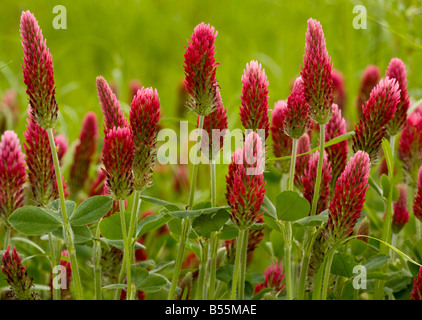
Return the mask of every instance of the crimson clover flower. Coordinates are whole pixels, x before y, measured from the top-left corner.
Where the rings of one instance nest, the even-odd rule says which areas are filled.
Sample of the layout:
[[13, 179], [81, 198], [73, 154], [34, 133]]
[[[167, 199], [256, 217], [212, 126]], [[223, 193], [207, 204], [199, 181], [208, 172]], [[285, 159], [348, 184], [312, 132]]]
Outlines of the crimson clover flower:
[[380, 71], [378, 67], [374, 65], [367, 66], [362, 75], [361, 80], [360, 87], [356, 103], [359, 114], [360, 116], [362, 113], [362, 107], [365, 102], [369, 99], [372, 89], [377, 85], [380, 80]]

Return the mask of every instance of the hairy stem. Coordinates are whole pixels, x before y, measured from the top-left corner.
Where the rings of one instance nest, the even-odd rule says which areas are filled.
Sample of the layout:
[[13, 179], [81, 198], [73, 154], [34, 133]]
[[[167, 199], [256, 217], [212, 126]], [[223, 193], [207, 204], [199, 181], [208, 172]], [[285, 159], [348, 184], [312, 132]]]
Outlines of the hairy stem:
[[[57, 256], [57, 250], [55, 244], [54, 238], [51, 232], [47, 235], [49, 236], [50, 256], [52, 268], [52, 271], [54, 267], [59, 264], [59, 260]], [[56, 289], [56, 286], [53, 285], [53, 300], [61, 300], [61, 288], [59, 285]]]
[[204, 290], [205, 286], [205, 277], [207, 264], [208, 250], [208, 244], [205, 240], [201, 242], [201, 258], [199, 272], [197, 285], [196, 296], [196, 300], [205, 300], [206, 291]]
[[127, 300], [131, 300], [133, 296], [132, 293], [131, 271], [130, 250], [127, 232], [126, 228], [125, 213], [125, 209], [124, 200], [119, 200], [120, 217], [122, 230], [123, 239], [124, 247], [124, 260], [126, 265], [126, 269], [127, 291]]
[[248, 230], [246, 229], [244, 233], [242, 238], [242, 242], [240, 244], [241, 248], [240, 265], [239, 289], [239, 300], [244, 300], [245, 284], [246, 271], [247, 257], [248, 235], [249, 236]]
[[316, 214], [317, 206], [319, 198], [321, 179], [322, 173], [323, 158], [325, 142], [325, 124], [320, 124], [320, 142], [319, 155], [317, 171], [317, 175], [316, 177], [314, 193], [312, 203], [311, 216], [313, 216]]
[[96, 240], [94, 243], [94, 271], [95, 293], [95, 300], [102, 300], [102, 296], [101, 281], [102, 277], [101, 272], [101, 250], [100, 235], [100, 231], [99, 224], [97, 225], [96, 236]]
[[233, 276], [232, 281], [231, 296], [231, 300], [236, 300], [236, 295], [237, 291], [239, 274], [241, 267], [241, 258], [242, 244], [245, 233], [247, 234], [247, 229], [241, 229], [236, 240], [236, 252], [234, 268]]
[[208, 300], [214, 300], [215, 298], [214, 294], [215, 294], [216, 271], [217, 269], [217, 255], [219, 240], [219, 232], [213, 232], [211, 233], [210, 242], [210, 256], [211, 254], [210, 263], [210, 279], [209, 283]]

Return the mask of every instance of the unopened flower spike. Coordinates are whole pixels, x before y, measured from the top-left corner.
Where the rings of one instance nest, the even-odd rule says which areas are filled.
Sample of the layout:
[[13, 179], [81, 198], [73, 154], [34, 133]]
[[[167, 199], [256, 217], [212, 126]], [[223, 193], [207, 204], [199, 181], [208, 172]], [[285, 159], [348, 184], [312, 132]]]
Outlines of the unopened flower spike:
[[[304, 187], [302, 181], [303, 176], [308, 167], [309, 161], [312, 155], [310, 154], [306, 154], [296, 158], [294, 183], [297, 188], [303, 193]], [[308, 134], [304, 134], [303, 136], [298, 139], [297, 152], [298, 155], [311, 151], [310, 139]]]
[[356, 105], [360, 116], [362, 113], [362, 107], [369, 98], [372, 90], [379, 82], [381, 78], [380, 71], [378, 67], [374, 65], [369, 65], [364, 71], [361, 78], [361, 82], [357, 100]]
[[413, 210], [415, 217], [421, 221], [422, 221], [422, 167], [420, 167], [418, 174], [417, 187], [414, 198], [413, 206]]
[[256, 294], [262, 290], [267, 288], [271, 289], [276, 293], [283, 290], [284, 288], [284, 279], [285, 275], [283, 272], [283, 268], [281, 262], [275, 262], [277, 263], [272, 263], [264, 272], [265, 279], [263, 283], [256, 284], [255, 290], [255, 294]]
[[340, 110], [344, 110], [345, 109], [346, 99], [346, 92], [343, 74], [339, 71], [333, 68], [332, 70], [333, 90], [333, 102], [338, 105], [338, 106]]

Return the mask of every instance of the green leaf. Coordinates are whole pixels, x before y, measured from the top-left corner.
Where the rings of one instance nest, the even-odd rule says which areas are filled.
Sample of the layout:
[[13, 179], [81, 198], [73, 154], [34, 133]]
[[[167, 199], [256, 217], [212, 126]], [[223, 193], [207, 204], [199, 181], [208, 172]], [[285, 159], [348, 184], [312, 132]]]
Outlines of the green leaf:
[[394, 277], [386, 282], [385, 283], [385, 287], [388, 288], [392, 289], [393, 292], [398, 292], [404, 289], [410, 285], [413, 279], [412, 277], [407, 276], [403, 275], [399, 275], [399, 276]]
[[82, 202], [70, 217], [69, 221], [71, 225], [78, 226], [86, 225], [94, 222], [98, 220], [108, 213], [112, 206], [113, 202], [111, 198], [107, 196], [98, 195], [89, 198]]
[[164, 200], [147, 196], [141, 195], [140, 198], [145, 201], [149, 203], [150, 203], [162, 206], [166, 208], [170, 211], [178, 211], [182, 209], [181, 207], [177, 205]]
[[308, 201], [304, 198], [300, 196], [297, 192], [293, 191], [284, 191], [276, 196], [276, 200], [277, 216], [279, 220], [288, 221], [296, 221], [301, 219], [305, 217], [309, 214], [310, 209], [310, 205]]
[[371, 257], [364, 265], [368, 273], [374, 271], [381, 269], [389, 260], [390, 257], [387, 255], [377, 255], [372, 257]]
[[415, 244], [413, 248], [413, 251], [415, 255], [419, 261], [422, 261], [422, 239], [419, 239]]
[[195, 218], [192, 223], [192, 227], [198, 235], [209, 238], [212, 232], [216, 231], [220, 231], [222, 227], [223, 227], [230, 217], [230, 214], [225, 210], [217, 210], [219, 211], [209, 214], [203, 214]]
[[[173, 219], [168, 222], [168, 226], [172, 234], [178, 237], [180, 237], [182, 228], [182, 220], [180, 219]], [[198, 237], [198, 236], [195, 231], [191, 228], [189, 233], [188, 236], [189, 239], [197, 239]]]
[[328, 222], [329, 211], [328, 209], [315, 216], [308, 216], [299, 220], [295, 221], [292, 226], [298, 227], [317, 226], [319, 226]]
[[[45, 207], [54, 215], [59, 218], [60, 221], [63, 222], [63, 215], [60, 209], [60, 199], [57, 199], [52, 202]], [[70, 217], [74, 211], [76, 207], [76, 203], [73, 201], [69, 200], [65, 200], [65, 204], [67, 216]]]
[[146, 278], [148, 278], [149, 274], [149, 273], [145, 268], [132, 265], [131, 267], [132, 283], [134, 283], [137, 289], [139, 287]]
[[8, 220], [14, 229], [24, 234], [36, 236], [55, 231], [61, 225], [61, 221], [47, 210], [34, 206], [25, 206], [19, 208], [13, 212], [10, 216]]
[[106, 289], [113, 290], [118, 289], [125, 289], [126, 291], [127, 287], [127, 284], [109, 284], [111, 285], [106, 285], [101, 288]]
[[275, 206], [274, 205], [266, 195], [265, 194], [264, 199], [262, 206], [264, 208], [265, 212], [269, 212], [268, 213], [272, 218], [276, 219], [277, 217], [277, 211]]
[[174, 218], [166, 212], [162, 212], [161, 214], [157, 215], [152, 215], [148, 216], [145, 218], [138, 224], [137, 229], [138, 230], [137, 235], [138, 238], [146, 233], [159, 228], [167, 223]]
[[219, 280], [223, 282], [228, 283], [232, 280], [233, 272], [234, 272], [233, 265], [225, 265], [220, 267], [219, 267], [216, 272], [216, 278]]
[[392, 177], [394, 168], [393, 169], [394, 164], [394, 160], [390, 144], [388, 140], [384, 138], [383, 137], [382, 144], [382, 148], [384, 152], [384, 156], [387, 164], [388, 169], [388, 173], [389, 177]]
[[183, 219], [187, 217], [189, 217], [192, 219], [204, 214], [209, 214], [214, 213], [220, 210], [226, 210], [230, 208], [231, 207], [225, 206], [221, 206], [223, 207], [217, 207], [200, 209], [196, 210], [188, 210], [172, 211], [168, 213], [175, 218], [179, 219]]
[[[101, 220], [99, 224], [100, 230], [102, 236], [110, 240], [123, 240], [120, 212], [116, 212], [118, 213], [113, 214], [108, 217]], [[131, 212], [125, 212], [125, 221], [127, 232], [129, 227], [130, 222]]]
[[16, 237], [14, 237], [9, 240], [12, 242], [22, 242], [26, 243], [35, 248], [43, 254], [45, 254], [45, 251], [37, 244], [30, 240], [26, 238]]
[[357, 239], [352, 239], [350, 242], [351, 253], [355, 256], [359, 256], [363, 254], [366, 250], [368, 246], [368, 245], [365, 241]]
[[279, 224], [276, 219], [275, 220], [272, 216], [266, 215], [264, 213], [263, 218], [265, 223], [270, 229], [275, 230], [279, 232], [282, 232], [281, 228]]
[[223, 226], [220, 236], [220, 239], [223, 240], [230, 240], [235, 238], [238, 236], [239, 230], [230, 220]]
[[275, 230], [272, 230], [270, 234], [270, 243], [271, 243], [274, 256], [280, 258], [284, 256], [284, 239], [283, 235], [279, 232]]
[[[73, 232], [74, 238], [74, 243], [77, 244], [82, 244], [92, 240], [92, 235], [90, 229], [86, 226], [71, 226]], [[53, 235], [61, 239], [63, 239], [63, 228], [59, 228], [53, 232]]]
[[[123, 250], [124, 250], [124, 245], [123, 240], [112, 240], [101, 237], [101, 241], [109, 246], [112, 246], [118, 249]], [[146, 249], [146, 247], [138, 242], [135, 242], [134, 247], [135, 250], [140, 249]]]
[[387, 175], [383, 174], [381, 177], [381, 185], [383, 193], [383, 196], [386, 198], [388, 198], [390, 192], [391, 184], [389, 177]]
[[381, 198], [383, 196], [383, 192], [382, 190], [375, 181], [372, 176], [369, 176], [368, 183]]
[[151, 293], [160, 291], [162, 287], [166, 285], [167, 283], [167, 278], [166, 280], [163, 276], [157, 275], [151, 275], [143, 281], [140, 285], [136, 287], [137, 289], [147, 293]]
[[348, 278], [350, 278], [354, 276], [353, 269], [356, 265], [356, 263], [353, 258], [352, 256], [346, 254], [340, 253], [336, 253], [333, 258], [331, 269], [331, 273], [337, 275], [342, 276]]

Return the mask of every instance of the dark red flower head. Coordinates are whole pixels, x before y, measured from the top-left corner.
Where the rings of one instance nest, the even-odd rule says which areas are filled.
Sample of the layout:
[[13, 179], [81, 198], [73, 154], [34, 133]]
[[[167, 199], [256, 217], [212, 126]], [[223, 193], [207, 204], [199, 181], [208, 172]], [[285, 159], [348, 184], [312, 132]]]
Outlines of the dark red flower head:
[[357, 103], [356, 101], [358, 111], [360, 116], [362, 112], [362, 107], [365, 102], [369, 99], [372, 89], [377, 85], [380, 80], [380, 71], [378, 67], [374, 65], [367, 66], [367, 67], [362, 75], [361, 80], [360, 89], [358, 94]]
[[4, 219], [4, 223], [10, 215], [15, 210], [23, 205], [25, 196], [24, 194], [26, 178], [27, 178], [25, 162], [21, 147], [20, 142], [15, 132], [11, 131], [5, 131], [1, 138], [0, 145], [0, 221]]
[[215, 48], [214, 44], [217, 33], [214, 28], [208, 24], [202, 23], [195, 27], [195, 28], [184, 54], [185, 85], [187, 92], [191, 95], [191, 99], [188, 103], [188, 107], [198, 115], [205, 116], [212, 112], [216, 105], [216, 92], [218, 85], [216, 81], [216, 68], [218, 64], [215, 61]]
[[28, 11], [22, 13], [21, 17], [20, 30], [22, 41], [21, 40], [24, 55], [23, 60], [23, 70], [24, 82], [27, 87], [26, 92], [29, 97], [29, 102], [31, 109], [31, 115], [35, 122], [45, 129], [54, 127], [56, 123], [58, 114], [58, 106], [55, 97], [55, 86], [53, 66], [53, 60], [42, 34], [42, 31], [39, 26], [37, 21], [32, 13]]
[[107, 177], [106, 188], [115, 200], [124, 200], [133, 192], [133, 180], [132, 167], [134, 156], [134, 144], [131, 132], [129, 128], [113, 128], [106, 133], [103, 146], [103, 163], [105, 167], [104, 172]]
[[417, 187], [414, 198], [413, 206], [413, 210], [415, 217], [421, 221], [422, 221], [422, 167], [420, 167], [418, 174]]
[[332, 66], [331, 59], [326, 48], [325, 38], [321, 24], [317, 21], [313, 19], [308, 19], [308, 27], [306, 35], [306, 43], [301, 74], [304, 84], [305, 98], [310, 107], [310, 117], [319, 124], [324, 124], [328, 122], [331, 117], [333, 100], [333, 93]]
[[344, 78], [341, 72], [335, 69], [332, 69], [333, 91], [333, 102], [338, 105], [339, 109], [343, 111], [345, 107], [346, 99], [346, 94], [345, 89]]
[[400, 185], [396, 186], [398, 187], [399, 194], [398, 199], [393, 205], [392, 226], [392, 231], [395, 233], [399, 233], [400, 231], [409, 220], [409, 213], [407, 207], [407, 190], [405, 185], [400, 184]]
[[260, 291], [267, 288], [271, 288], [273, 291], [278, 292], [284, 289], [284, 284], [283, 282], [285, 275], [283, 272], [283, 268], [281, 262], [277, 262], [274, 264], [273, 262], [264, 272], [265, 279], [263, 283], [257, 284], [256, 285], [255, 290], [255, 294], [256, 294]]
[[265, 130], [265, 140], [268, 136], [269, 130], [268, 105], [268, 82], [265, 71], [257, 61], [252, 61], [248, 64], [247, 64], [241, 79], [242, 81], [242, 88], [240, 112], [240, 116], [243, 127], [254, 131], [261, 130]]
[[382, 79], [376, 87], [371, 92], [370, 97], [363, 107], [362, 112], [362, 116], [360, 119], [359, 124], [355, 124], [355, 134], [353, 137], [353, 151], [356, 152], [359, 150], [365, 151], [369, 154], [372, 164], [376, 163], [379, 157], [379, 153], [382, 141], [386, 134], [388, 124], [394, 116], [395, 111], [400, 99], [400, 92], [398, 84], [395, 79]]
[[[274, 108], [272, 112], [272, 116], [271, 131], [273, 143], [273, 151], [275, 156], [277, 157], [290, 156], [292, 149], [292, 139], [288, 136], [286, 134], [284, 130], [285, 114], [286, 114], [287, 102], [282, 100], [276, 102]], [[289, 161], [283, 160], [285, 161], [277, 161], [276, 166], [284, 173], [289, 173]]]
[[416, 279], [414, 279], [414, 286], [410, 295], [412, 300], [422, 300], [422, 267], [420, 267], [419, 272]]
[[407, 116], [407, 112], [410, 104], [407, 88], [407, 82], [406, 77], [407, 75], [404, 63], [398, 58], [393, 58], [390, 62], [387, 69], [386, 73], [386, 77], [392, 79], [396, 79], [399, 86], [400, 92], [400, 100], [397, 107], [394, 117], [390, 122], [387, 130], [389, 134], [393, 136], [399, 133], [405, 125]]

